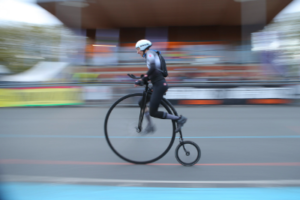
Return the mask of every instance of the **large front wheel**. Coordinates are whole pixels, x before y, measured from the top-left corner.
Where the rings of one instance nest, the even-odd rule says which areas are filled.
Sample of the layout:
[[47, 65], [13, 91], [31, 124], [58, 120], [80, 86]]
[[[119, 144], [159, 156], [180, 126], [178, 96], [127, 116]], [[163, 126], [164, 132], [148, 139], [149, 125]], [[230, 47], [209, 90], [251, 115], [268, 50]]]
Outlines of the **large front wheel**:
[[[175, 122], [168, 119], [157, 119], [151, 117], [151, 121], [155, 128], [155, 132], [145, 133], [145, 129], [149, 122], [145, 116], [142, 125], [142, 130], [140, 133], [137, 129], [139, 120], [140, 110], [138, 103], [142, 96], [141, 92], [125, 96], [116, 101], [111, 107], [106, 115], [104, 127], [105, 135], [107, 142], [114, 153], [124, 160], [136, 164], [145, 164], [154, 162], [161, 158], [170, 150], [175, 138]], [[162, 100], [160, 105], [159, 111], [166, 112], [172, 114], [164, 100]]]

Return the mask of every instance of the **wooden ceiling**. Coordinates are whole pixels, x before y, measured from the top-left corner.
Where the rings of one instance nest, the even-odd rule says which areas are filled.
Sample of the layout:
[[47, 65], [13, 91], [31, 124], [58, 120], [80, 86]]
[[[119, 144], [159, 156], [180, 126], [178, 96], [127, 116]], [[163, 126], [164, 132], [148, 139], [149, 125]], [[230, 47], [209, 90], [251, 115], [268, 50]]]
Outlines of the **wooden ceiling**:
[[[266, 24], [270, 22], [283, 8], [289, 4], [292, 0], [257, 0], [247, 1], [242, 3], [234, 0], [89, 0], [81, 1], [81, 4], [87, 6], [83, 8], [66, 5], [66, 3], [59, 0], [37, 0], [39, 5], [54, 15], [67, 26], [75, 28], [84, 28], [88, 29], [107, 28], [142, 27], [159, 27], [182, 26], [238, 26], [245, 25]], [[72, 1], [66, 1], [70, 3]]]

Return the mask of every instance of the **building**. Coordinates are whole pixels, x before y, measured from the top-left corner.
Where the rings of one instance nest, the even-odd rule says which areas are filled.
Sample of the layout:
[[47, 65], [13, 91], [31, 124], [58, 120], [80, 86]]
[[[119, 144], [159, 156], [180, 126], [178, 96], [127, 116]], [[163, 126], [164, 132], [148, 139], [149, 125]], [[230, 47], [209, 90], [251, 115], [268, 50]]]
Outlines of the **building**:
[[[91, 38], [94, 38], [97, 29], [119, 29], [119, 43], [133, 42], [146, 36], [155, 37], [155, 34], [168, 41], [225, 41], [249, 39], [252, 32], [260, 30], [274, 18], [283, 8], [289, 4], [292, 0], [159, 0], [161, 1], [154, 0], [150, 1], [142, 0], [125, 0], [121, 1], [109, 0], [66, 0], [37, 0], [38, 4], [55, 16], [67, 26], [71, 28], [87, 29], [86, 35]], [[152, 29], [155, 27], [156, 31]]]
[[[175, 62], [184, 64], [193, 62], [194, 65], [203, 64], [223, 64], [233, 63], [238, 64], [253, 63], [257, 62], [256, 56], [251, 54], [251, 34], [262, 29], [285, 7], [293, 0], [158, 0], [124, 0], [120, 1], [112, 0], [36, 0], [39, 5], [51, 13], [64, 23], [68, 28], [79, 30], [95, 44], [103, 43], [108, 44], [117, 44], [117, 46], [131, 46], [137, 41], [144, 38], [150, 39], [153, 42], [167, 42], [166, 48], [177, 49], [178, 46], [187, 44], [222, 45], [226, 44], [228, 46], [220, 50], [211, 51], [211, 54], [207, 53], [206, 49], [202, 50], [203, 54], [197, 56], [189, 54], [185, 55], [177, 56]], [[118, 62], [122, 64], [126, 63], [119, 55]], [[193, 61], [187, 61], [186, 57], [190, 58], [193, 57]], [[174, 61], [174, 57], [170, 56], [170, 61]], [[130, 61], [134, 60], [134, 57], [130, 57]], [[222, 56], [222, 60], [217, 58]], [[93, 54], [95, 52], [92, 47]]]

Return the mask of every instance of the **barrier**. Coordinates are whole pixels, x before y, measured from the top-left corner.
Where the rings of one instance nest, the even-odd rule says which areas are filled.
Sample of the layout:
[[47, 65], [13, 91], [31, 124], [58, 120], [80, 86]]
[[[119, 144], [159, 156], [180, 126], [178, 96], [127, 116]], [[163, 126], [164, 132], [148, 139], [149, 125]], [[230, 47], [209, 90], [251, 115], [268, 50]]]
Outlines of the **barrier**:
[[82, 92], [81, 87], [59, 86], [61, 87], [37, 87], [15, 88], [10, 88], [0, 89], [0, 107], [11, 107], [32, 106], [47, 106], [70, 105], [79, 105], [83, 103]]
[[178, 87], [170, 88], [165, 98], [172, 100], [173, 104], [190, 105], [201, 105], [205, 104], [209, 105], [222, 104], [228, 105], [241, 104], [288, 104], [292, 102], [291, 99], [295, 99], [297, 91], [292, 87], [283, 86], [275, 87], [264, 87], [261, 86], [257, 87], [245, 87], [211, 88], [204, 88], [182, 87]]
[[[284, 104], [298, 104], [300, 97], [300, 86], [299, 82], [293, 82], [289, 84], [264, 84], [260, 83], [252, 84], [214, 83], [216, 84], [198, 83], [195, 82], [191, 83], [181, 83], [179, 84], [169, 83], [170, 87], [165, 98], [169, 99], [174, 105], [234, 105], [257, 104], [267, 105]], [[133, 82], [123, 83], [89, 84], [69, 84], [65, 86], [59, 86], [37, 87], [38, 86], [18, 88], [7, 85], [0, 88], [0, 107], [41, 106], [74, 105], [78, 105], [109, 106], [119, 98], [124, 95], [143, 91], [142, 87], [133, 88]], [[136, 102], [131, 103], [136, 105]]]

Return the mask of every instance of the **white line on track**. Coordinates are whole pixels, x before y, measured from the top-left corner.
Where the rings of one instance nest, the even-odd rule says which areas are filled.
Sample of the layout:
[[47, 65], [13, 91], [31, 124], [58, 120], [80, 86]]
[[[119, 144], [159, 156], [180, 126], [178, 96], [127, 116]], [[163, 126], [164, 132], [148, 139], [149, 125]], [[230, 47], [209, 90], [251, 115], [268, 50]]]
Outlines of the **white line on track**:
[[5, 182], [36, 182], [49, 183], [68, 184], [66, 183], [73, 184], [102, 184], [104, 183], [120, 185], [121, 184], [141, 184], [139, 185], [148, 184], [189, 184], [204, 185], [202, 186], [209, 185], [219, 185], [228, 186], [232, 185], [251, 186], [273, 186], [296, 185], [300, 185], [300, 180], [252, 180], [230, 181], [193, 181], [171, 180], [136, 180], [114, 179], [102, 179], [80, 178], [57, 177], [37, 176], [30, 176], [8, 175], [1, 176], [1, 180]]

